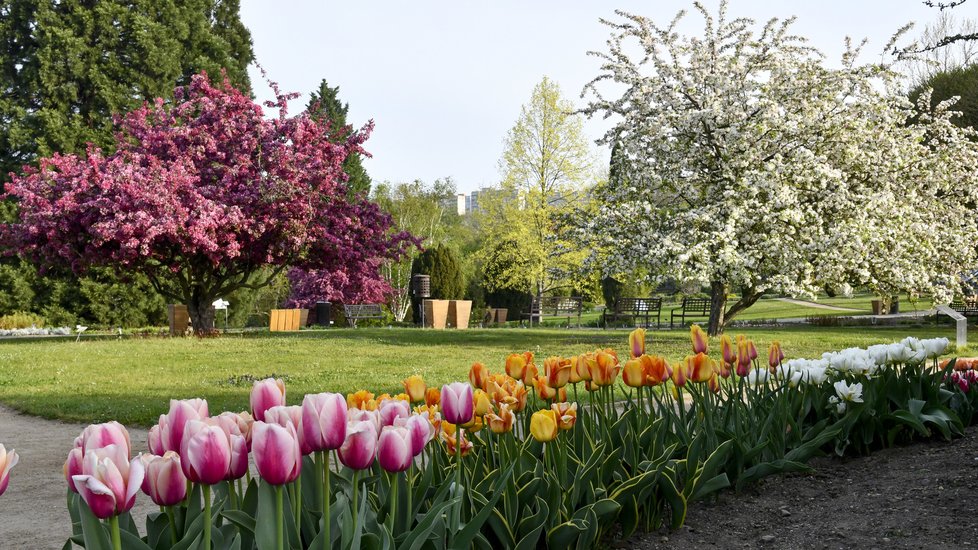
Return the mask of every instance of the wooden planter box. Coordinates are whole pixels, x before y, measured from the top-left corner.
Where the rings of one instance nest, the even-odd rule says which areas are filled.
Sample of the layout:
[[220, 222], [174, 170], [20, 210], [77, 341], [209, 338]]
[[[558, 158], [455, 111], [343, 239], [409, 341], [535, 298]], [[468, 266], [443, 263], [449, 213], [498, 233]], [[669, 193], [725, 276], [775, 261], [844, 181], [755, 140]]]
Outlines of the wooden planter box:
[[468, 300], [451, 300], [449, 304], [448, 317], [448, 326], [464, 330], [468, 328], [471, 314], [472, 305], [472, 301]]
[[439, 329], [445, 329], [447, 325], [448, 319], [449, 306], [450, 302], [447, 300], [424, 300], [424, 326], [428, 328]]
[[295, 331], [299, 330], [301, 321], [301, 310], [297, 309], [272, 309], [270, 315], [270, 331]]
[[185, 336], [189, 327], [189, 314], [187, 306], [180, 304], [168, 304], [167, 311], [170, 336]]

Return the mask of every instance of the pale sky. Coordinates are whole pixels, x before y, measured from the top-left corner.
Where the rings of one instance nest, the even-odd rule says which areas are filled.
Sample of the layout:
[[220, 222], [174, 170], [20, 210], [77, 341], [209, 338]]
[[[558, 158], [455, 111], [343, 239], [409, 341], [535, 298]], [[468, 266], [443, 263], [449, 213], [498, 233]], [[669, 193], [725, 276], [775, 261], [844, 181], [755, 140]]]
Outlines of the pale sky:
[[[615, 9], [649, 17], [665, 26], [681, 8], [688, 11], [683, 28], [699, 35], [703, 25], [690, 0], [617, 0], [613, 2], [574, 0], [419, 1], [363, 0], [348, 2], [243, 0], [241, 18], [252, 34], [256, 58], [283, 90], [304, 93], [293, 104], [293, 113], [301, 110], [322, 79], [340, 87], [340, 99], [349, 104], [348, 122], [358, 126], [373, 118], [376, 129], [364, 147], [374, 156], [363, 163], [374, 182], [425, 180], [451, 176], [462, 193], [498, 182], [498, 164], [507, 130], [513, 125], [536, 83], [545, 75], [559, 83], [566, 98], [579, 106], [582, 87], [598, 74], [598, 60], [585, 52], [604, 49], [611, 30], [597, 20], [602, 17], [615, 19]], [[795, 33], [806, 37], [832, 61], [838, 59], [845, 36], [870, 39], [864, 52], [875, 57], [898, 28], [909, 22], [917, 22], [913, 36], [937, 16], [937, 10], [925, 7], [920, 0], [732, 0], [728, 15], [750, 17], [761, 23], [772, 17], [796, 16]], [[973, 0], [953, 10], [957, 18], [978, 18], [978, 0]], [[584, 126], [592, 142], [604, 132], [609, 123], [595, 119]], [[259, 100], [271, 96], [256, 69], [252, 71], [252, 83]], [[608, 151], [591, 143], [599, 159], [606, 163]], [[720, 0], [704, 0], [704, 4], [714, 13]]]

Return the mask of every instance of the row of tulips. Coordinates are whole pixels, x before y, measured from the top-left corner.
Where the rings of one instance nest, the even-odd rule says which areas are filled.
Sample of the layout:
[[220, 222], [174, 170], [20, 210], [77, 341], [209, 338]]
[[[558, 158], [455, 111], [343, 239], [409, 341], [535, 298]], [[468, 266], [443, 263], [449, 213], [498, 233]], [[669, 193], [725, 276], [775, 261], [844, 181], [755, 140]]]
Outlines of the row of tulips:
[[[690, 334], [691, 353], [676, 363], [646, 352], [646, 332], [639, 328], [629, 335], [629, 356], [622, 361], [614, 350], [601, 349], [571, 357], [547, 357], [538, 368], [532, 352], [510, 354], [497, 374], [480, 362], [471, 366], [468, 380], [429, 389], [417, 375], [405, 380], [402, 395], [374, 395], [365, 389], [345, 396], [332, 393], [305, 395], [299, 405], [287, 406], [285, 383], [271, 378], [254, 383], [248, 411], [211, 415], [203, 399], [175, 400], [149, 433], [149, 452], [134, 455], [126, 429], [115, 422], [90, 426], [77, 438], [64, 466], [74, 530], [70, 543], [94, 549], [464, 548], [592, 546], [613, 527], [626, 537], [638, 529], [683, 524], [687, 503], [773, 473], [807, 469], [808, 458], [827, 451], [867, 450], [881, 433], [923, 432], [946, 403], [940, 373], [921, 366], [941, 352], [946, 342], [928, 342], [919, 362], [912, 342], [881, 351], [843, 352], [816, 360], [786, 359], [778, 343], [771, 345], [764, 364], [750, 339], [722, 337], [718, 358], [710, 356], [708, 337], [695, 325]], [[157, 505], [141, 535], [129, 513], [140, 490]], [[890, 410], [889, 394], [903, 396], [907, 410]]]

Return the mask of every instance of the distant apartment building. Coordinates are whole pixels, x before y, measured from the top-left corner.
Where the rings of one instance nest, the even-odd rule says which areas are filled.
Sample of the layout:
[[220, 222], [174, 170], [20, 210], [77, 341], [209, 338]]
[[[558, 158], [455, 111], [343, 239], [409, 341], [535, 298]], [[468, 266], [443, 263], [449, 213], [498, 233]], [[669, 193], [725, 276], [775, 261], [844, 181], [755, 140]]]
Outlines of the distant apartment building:
[[484, 187], [478, 190], [473, 191], [468, 194], [461, 193], [456, 196], [457, 202], [456, 207], [458, 215], [467, 215], [476, 212], [480, 210], [479, 201], [480, 196], [484, 197], [488, 194], [498, 190], [487, 187]]

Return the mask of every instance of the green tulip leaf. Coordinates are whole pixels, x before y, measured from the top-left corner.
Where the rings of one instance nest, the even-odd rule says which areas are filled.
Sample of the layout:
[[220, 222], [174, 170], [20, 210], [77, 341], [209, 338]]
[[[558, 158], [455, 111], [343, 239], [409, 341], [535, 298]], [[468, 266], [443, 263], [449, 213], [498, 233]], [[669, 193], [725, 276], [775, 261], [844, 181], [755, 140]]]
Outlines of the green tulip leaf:
[[80, 501], [78, 508], [85, 550], [113, 550], [107, 529], [93, 513], [89, 507], [84, 501]]

